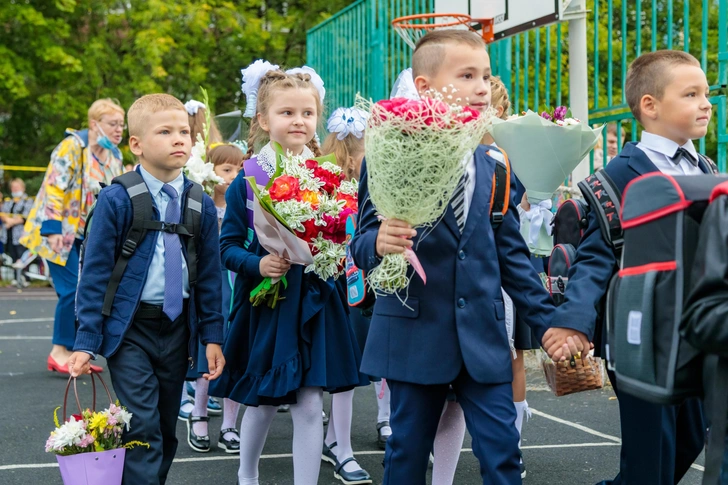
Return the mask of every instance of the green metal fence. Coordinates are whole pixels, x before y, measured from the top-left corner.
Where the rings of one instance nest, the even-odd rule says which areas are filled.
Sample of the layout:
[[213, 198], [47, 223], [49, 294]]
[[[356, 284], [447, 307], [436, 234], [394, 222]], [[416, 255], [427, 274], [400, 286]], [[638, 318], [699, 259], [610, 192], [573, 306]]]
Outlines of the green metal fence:
[[[626, 128], [626, 139], [637, 140], [639, 129], [627, 106], [623, 86], [629, 63], [642, 53], [659, 49], [680, 49], [692, 53], [701, 63], [711, 85], [711, 101], [715, 110], [708, 136], [699, 142], [699, 150], [714, 158], [722, 171], [726, 171], [727, 118], [725, 89], [728, 82], [728, 0], [587, 0], [589, 15], [588, 41], [590, 86], [589, 124], [615, 124]], [[356, 93], [375, 99], [385, 98], [398, 73], [410, 64], [411, 52], [390, 26], [392, 19], [400, 16], [433, 11], [433, 0], [360, 0], [307, 32], [308, 64], [317, 69], [327, 83], [330, 107], [352, 105]], [[569, 103], [568, 65], [568, 23], [559, 23], [496, 42], [488, 47], [494, 72], [500, 76], [509, 89], [515, 112]], [[603, 130], [602, 162], [607, 162], [607, 130]], [[625, 142], [617, 129], [619, 147]]]

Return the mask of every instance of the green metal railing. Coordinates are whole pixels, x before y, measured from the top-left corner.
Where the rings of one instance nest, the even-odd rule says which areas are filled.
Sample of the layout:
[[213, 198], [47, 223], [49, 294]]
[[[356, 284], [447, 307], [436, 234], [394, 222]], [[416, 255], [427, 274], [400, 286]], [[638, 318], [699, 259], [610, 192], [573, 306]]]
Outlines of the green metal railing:
[[[638, 140], [639, 128], [628, 108], [623, 87], [629, 63], [642, 53], [659, 49], [680, 49], [691, 53], [699, 60], [711, 86], [711, 101], [714, 111], [708, 136], [699, 142], [699, 149], [716, 160], [721, 171], [726, 171], [727, 117], [725, 88], [728, 83], [728, 0], [586, 0], [589, 11], [588, 47], [590, 84], [589, 124], [608, 123], [626, 129], [626, 139]], [[410, 64], [411, 51], [390, 26], [391, 20], [399, 16], [433, 11], [433, 0], [360, 0], [307, 32], [308, 64], [317, 69], [327, 83], [329, 108], [352, 105], [357, 92], [374, 99], [386, 98], [399, 72]], [[515, 112], [569, 103], [568, 23], [562, 22], [499, 41], [488, 46], [494, 73], [500, 75], [510, 92]], [[602, 164], [607, 162], [607, 129], [603, 133]], [[619, 148], [623, 143], [622, 130], [617, 129]], [[595, 161], [592, 153], [592, 169]]]

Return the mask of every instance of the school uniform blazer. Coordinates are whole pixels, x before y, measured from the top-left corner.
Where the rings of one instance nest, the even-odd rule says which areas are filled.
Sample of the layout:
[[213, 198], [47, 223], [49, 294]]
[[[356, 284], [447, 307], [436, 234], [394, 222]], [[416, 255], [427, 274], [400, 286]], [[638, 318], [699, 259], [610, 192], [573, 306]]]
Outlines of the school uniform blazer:
[[[586, 334], [589, 339], [593, 341], [597, 324], [599, 302], [607, 292], [610, 279], [617, 269], [617, 260], [613, 250], [603, 238], [595, 211], [588, 211], [588, 226], [577, 249], [576, 259], [571, 268], [564, 303], [557, 308], [554, 318], [555, 326], [574, 329]], [[636, 146], [635, 142], [626, 143], [620, 154], [608, 163], [605, 170], [622, 194], [626, 186], [630, 181], [642, 175], [659, 171], [646, 154]], [[699, 165], [703, 173], [713, 173], [701, 158]]]
[[[461, 236], [451, 205], [447, 208], [444, 217], [424, 239], [422, 228], [414, 239], [414, 249], [427, 274], [427, 285], [418, 276], [413, 274], [409, 288], [396, 295], [379, 296], [376, 301], [362, 363], [362, 371], [367, 374], [395, 380], [425, 385], [451, 383], [458, 375], [464, 366], [475, 381], [486, 384], [504, 383], [512, 380], [511, 362], [512, 358], [505, 325], [505, 313], [501, 285], [512, 298], [521, 317], [541, 338], [550, 324], [554, 306], [530, 262], [528, 248], [520, 234], [517, 202], [513, 196], [503, 221], [494, 232], [490, 222], [490, 203], [492, 183], [496, 160], [486, 153], [489, 147], [481, 146], [475, 151], [476, 184], [465, 227]], [[359, 231], [350, 243], [356, 266], [366, 271], [372, 270], [380, 261], [376, 254], [376, 239], [380, 224], [369, 198], [365, 162], [363, 162], [359, 195]]]

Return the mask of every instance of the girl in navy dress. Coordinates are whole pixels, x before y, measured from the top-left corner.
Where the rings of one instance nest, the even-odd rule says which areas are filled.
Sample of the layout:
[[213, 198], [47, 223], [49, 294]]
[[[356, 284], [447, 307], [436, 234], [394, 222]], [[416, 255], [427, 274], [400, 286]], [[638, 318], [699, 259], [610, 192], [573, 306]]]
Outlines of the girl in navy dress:
[[[228, 370], [210, 391], [246, 405], [240, 429], [240, 466], [238, 474], [239, 485], [258, 484], [258, 464], [270, 425], [280, 404], [289, 404], [294, 427], [293, 440], [294, 485], [317, 484], [321, 460], [323, 391], [341, 392], [369, 382], [359, 374], [360, 352], [349, 322], [345, 291], [345, 278], [322, 280], [313, 273], [304, 273], [304, 268], [268, 253], [259, 245], [253, 225], [252, 192], [244, 176], [255, 176], [257, 184], [265, 185], [275, 171], [276, 155], [268, 140], [278, 142], [285, 151], [310, 157], [319, 155], [318, 145], [314, 140], [316, 125], [322, 111], [323, 83], [312, 69], [305, 67], [284, 72], [264, 61], [257, 61], [243, 71], [243, 88], [248, 104], [246, 114], [253, 115], [250, 131], [249, 148], [242, 174], [232, 183], [226, 195], [227, 209], [221, 232], [222, 265], [237, 274], [230, 318], [230, 328], [224, 347]], [[273, 310], [266, 305], [253, 306], [249, 300], [250, 292], [266, 277], [280, 277], [285, 275], [289, 284]], [[259, 150], [257, 156], [251, 157], [254, 150]]]

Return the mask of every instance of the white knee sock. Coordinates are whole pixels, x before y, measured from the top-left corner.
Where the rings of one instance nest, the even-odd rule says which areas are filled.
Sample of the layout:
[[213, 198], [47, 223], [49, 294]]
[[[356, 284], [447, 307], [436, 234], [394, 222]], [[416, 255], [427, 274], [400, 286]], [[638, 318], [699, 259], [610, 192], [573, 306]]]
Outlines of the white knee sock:
[[329, 416], [329, 420], [324, 441], [325, 444], [330, 447], [334, 443], [337, 441], [336, 424], [333, 418], [335, 413], [334, 408], [335, 400], [332, 395], [330, 411]]
[[241, 439], [240, 448], [240, 465], [238, 473], [238, 480], [241, 485], [258, 485], [258, 466], [259, 462], [271, 423], [277, 412], [277, 407], [272, 406], [246, 407], [241, 423], [240, 430]]
[[460, 454], [464, 438], [466, 427], [464, 415], [462, 408], [457, 402], [448, 401], [440, 420], [434, 443], [434, 460], [432, 478], [432, 485], [452, 485]]
[[321, 460], [321, 445], [323, 438], [322, 412], [323, 408], [323, 392], [321, 388], [303, 388], [298, 391], [297, 403], [290, 407], [291, 416], [293, 421], [293, 451], [294, 473], [294, 485], [312, 485], [318, 482]]
[[519, 434], [519, 449], [521, 445], [521, 438], [522, 426], [524, 419], [528, 420], [531, 416], [531, 413], [526, 400], [519, 402], [514, 402], [517, 414], [515, 425]]
[[[334, 422], [337, 436], [337, 447], [333, 450], [336, 455], [339, 462], [340, 463], [349, 458], [354, 456], [351, 441], [351, 430], [353, 415], [353, 406], [354, 390], [338, 393], [332, 395], [332, 411], [330, 418], [330, 426], [332, 421]], [[349, 462], [344, 467], [344, 471], [351, 472], [362, 469], [356, 462]]]
[[[223, 419], [221, 429], [228, 429], [235, 428], [241, 404], [224, 397], [223, 402]], [[233, 433], [227, 433], [222, 437], [227, 440], [237, 439]]]
[[374, 382], [374, 389], [375, 389], [377, 398], [378, 414], [377, 422], [389, 421], [390, 417], [390, 396], [391, 396], [389, 388], [384, 379], [378, 382]]
[[[208, 395], [209, 381], [203, 378], [198, 378], [196, 385], [196, 397], [193, 411], [191, 415], [194, 416], [207, 416], [208, 414], [207, 406], [209, 394]], [[201, 436], [208, 436], [208, 429], [207, 422], [200, 421], [193, 423], [193, 430], [196, 435]]]

